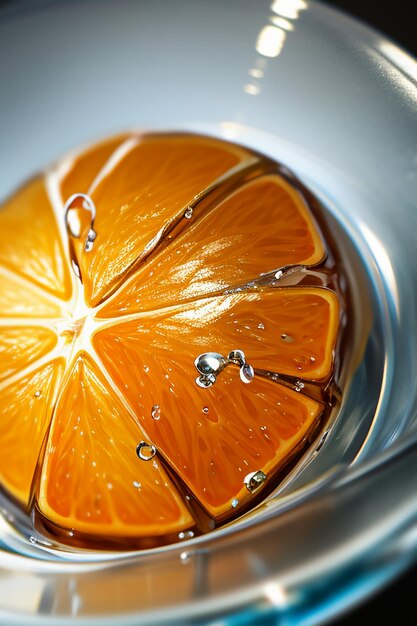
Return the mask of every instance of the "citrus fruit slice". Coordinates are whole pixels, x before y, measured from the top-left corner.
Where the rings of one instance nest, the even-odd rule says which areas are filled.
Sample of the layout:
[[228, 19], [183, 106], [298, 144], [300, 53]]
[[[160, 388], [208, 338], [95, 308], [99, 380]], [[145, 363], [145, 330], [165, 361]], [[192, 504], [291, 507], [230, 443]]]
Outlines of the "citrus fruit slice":
[[0, 429], [0, 486], [24, 509], [32, 513], [37, 527], [65, 543], [90, 547], [146, 547], [201, 533], [247, 510], [273, 489], [286, 467], [297, 460], [327, 416], [344, 306], [338, 286], [338, 270], [305, 194], [284, 168], [254, 152], [217, 139], [187, 134], [124, 134], [68, 156], [44, 176], [32, 180], [0, 208], [0, 409], [3, 419]]

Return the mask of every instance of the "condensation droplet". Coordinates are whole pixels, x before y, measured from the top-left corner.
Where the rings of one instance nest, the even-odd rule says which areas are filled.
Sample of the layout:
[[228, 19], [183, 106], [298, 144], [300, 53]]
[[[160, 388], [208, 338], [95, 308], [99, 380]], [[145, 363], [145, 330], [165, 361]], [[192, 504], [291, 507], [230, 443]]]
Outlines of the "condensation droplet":
[[294, 389], [296, 392], [300, 392], [305, 386], [303, 382], [298, 380], [295, 384]]
[[194, 532], [190, 530], [186, 531], [183, 531], [178, 534], [178, 538], [181, 540], [184, 540], [189, 539], [194, 537]]
[[249, 383], [253, 380], [254, 376], [254, 371], [252, 366], [247, 363], [245, 363], [240, 369], [240, 379], [245, 383]]
[[249, 492], [252, 493], [258, 489], [265, 481], [267, 477], [265, 473], [261, 469], [256, 471], [248, 474], [244, 479], [244, 483]]
[[190, 219], [192, 218], [193, 214], [193, 209], [192, 207], [188, 207], [185, 212], [184, 215], [185, 218], [189, 220]]
[[148, 461], [152, 459], [155, 455], [156, 454], [156, 450], [155, 446], [144, 441], [143, 441], [138, 444], [138, 445], [136, 449], [136, 452], [138, 456], [141, 460]]
[[161, 417], [161, 413], [159, 405], [154, 405], [152, 408], [151, 413], [151, 417], [156, 421], [158, 421], [160, 418]]

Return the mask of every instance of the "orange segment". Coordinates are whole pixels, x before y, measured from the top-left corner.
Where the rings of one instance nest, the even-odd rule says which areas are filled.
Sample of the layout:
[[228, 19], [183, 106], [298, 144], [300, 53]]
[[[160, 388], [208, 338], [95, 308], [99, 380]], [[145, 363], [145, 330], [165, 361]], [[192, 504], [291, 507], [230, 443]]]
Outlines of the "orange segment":
[[73, 157], [71, 165], [61, 181], [60, 188], [63, 204], [73, 193], [86, 193], [96, 177], [107, 161], [122, 142], [126, 139], [127, 135], [120, 135], [94, 145], [90, 148], [81, 152]]
[[47, 354], [54, 348], [57, 343], [57, 338], [54, 332], [46, 328], [38, 327], [0, 327], [0, 381], [5, 379], [23, 370], [31, 364]]
[[29, 503], [31, 486], [41, 447], [52, 413], [57, 385], [63, 372], [63, 361], [55, 359], [33, 373], [0, 391], [0, 478], [2, 485], [6, 487], [12, 495], [25, 505]]
[[20, 318], [24, 317], [29, 318], [60, 318], [64, 313], [62, 308], [45, 293], [38, 289], [33, 288], [25, 279], [21, 280], [18, 276], [0, 267], [0, 318]]
[[261, 470], [270, 478], [278, 470], [304, 438], [322, 412], [320, 404], [302, 395], [256, 375], [251, 383], [245, 384], [240, 380], [237, 366], [229, 366], [220, 374], [215, 384], [207, 389], [202, 389], [195, 384], [196, 372], [193, 363], [196, 353], [197, 336], [188, 336], [190, 344], [184, 354], [184, 346], [177, 352], [178, 344], [175, 340], [175, 320], [165, 320], [166, 327], [170, 326], [170, 338], [164, 341], [159, 333], [161, 324], [152, 332], [150, 324], [136, 333], [133, 323], [114, 330], [103, 331], [96, 336], [95, 344], [108, 370], [133, 407], [152, 441], [185, 482], [208, 512], [215, 517], [231, 514], [236, 506], [235, 498], [244, 505], [251, 496], [243, 480], [249, 473]]
[[167, 350], [172, 360], [185, 357], [191, 364], [200, 353], [215, 352], [226, 355], [233, 349], [243, 349], [248, 361], [253, 367], [309, 380], [324, 380], [330, 375], [332, 367], [332, 356], [337, 334], [339, 307], [336, 294], [323, 288], [288, 288], [254, 292], [244, 292], [210, 298], [145, 316], [139, 316], [133, 320], [119, 323], [96, 333], [93, 342], [101, 356], [104, 342], [108, 342], [104, 351], [107, 358], [116, 361], [124, 349], [130, 350], [127, 376], [142, 376], [142, 371], [136, 367], [136, 355], [152, 355]]
[[79, 260], [88, 303], [93, 306], [103, 299], [131, 265], [146, 256], [157, 244], [170, 227], [183, 216], [185, 210], [194, 197], [235, 165], [248, 157], [248, 153], [218, 141], [187, 136], [158, 136], [137, 137], [138, 144], [126, 153], [120, 148], [120, 160], [113, 156], [113, 168], [88, 191], [97, 206], [95, 229], [98, 234], [93, 251], [87, 255], [81, 253], [78, 245]]
[[30, 182], [7, 201], [0, 209], [0, 264], [53, 294], [66, 300], [71, 297], [71, 280], [66, 259], [66, 253], [63, 249], [53, 210], [47, 194], [44, 181], [39, 177]]
[[38, 494], [38, 506], [42, 514], [56, 525], [66, 528], [73, 528], [96, 539], [150, 535], [164, 535], [177, 532], [193, 524], [193, 520], [163, 468], [158, 460], [142, 461], [136, 455], [136, 445], [147, 437], [99, 373], [96, 365], [85, 355], [80, 355], [76, 361], [57, 405], [47, 443]]
[[318, 230], [301, 195], [279, 175], [269, 175], [249, 183], [197, 220], [175, 242], [146, 263], [101, 311], [100, 315], [104, 317], [149, 310], [201, 297], [249, 282], [263, 274], [287, 265], [305, 264], [310, 265], [318, 263], [326, 255]]

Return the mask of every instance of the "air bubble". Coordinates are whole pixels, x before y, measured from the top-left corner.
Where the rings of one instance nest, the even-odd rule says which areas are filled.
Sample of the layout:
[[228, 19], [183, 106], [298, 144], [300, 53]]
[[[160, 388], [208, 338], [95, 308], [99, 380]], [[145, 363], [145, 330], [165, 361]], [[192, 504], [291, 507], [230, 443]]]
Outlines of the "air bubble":
[[193, 214], [193, 209], [192, 207], [188, 207], [185, 212], [184, 215], [185, 218], [189, 220], [190, 219], [192, 218]]
[[203, 407], [202, 411], [204, 414], [208, 414], [209, 410], [209, 408], [207, 407]]
[[40, 390], [38, 390], [34, 393], [34, 397], [36, 398], [40, 398], [41, 396], [42, 395]]
[[305, 386], [303, 382], [301, 381], [297, 381], [295, 384], [294, 389], [296, 392], [300, 392]]
[[160, 419], [161, 415], [161, 413], [159, 405], [154, 405], [152, 408], [151, 413], [151, 417], [156, 421], [158, 421]]
[[133, 485], [136, 489], [140, 490], [142, 486], [140, 482], [136, 481], [133, 481]]
[[148, 373], [150, 368], [148, 368], [150, 367], [146, 365], [145, 364], [143, 368], [145, 373]]
[[265, 325], [263, 323], [259, 323], [257, 327], [259, 327], [257, 328], [263, 330], [265, 329]]
[[239, 503], [238, 499], [234, 498], [231, 502], [231, 506], [234, 508], [236, 508], [237, 507]]

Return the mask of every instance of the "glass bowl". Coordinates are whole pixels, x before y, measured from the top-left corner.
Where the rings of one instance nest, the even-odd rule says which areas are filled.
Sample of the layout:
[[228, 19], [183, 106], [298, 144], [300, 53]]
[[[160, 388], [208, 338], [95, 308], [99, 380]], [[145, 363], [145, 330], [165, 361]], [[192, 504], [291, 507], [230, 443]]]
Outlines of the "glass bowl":
[[349, 341], [349, 372], [344, 381], [344, 396], [340, 412], [274, 494], [250, 514], [207, 535], [162, 548], [131, 553], [77, 552], [54, 545], [32, 531], [23, 517], [0, 496], [0, 622], [10, 624], [191, 624], [313, 624], [337, 615], [382, 586], [417, 559], [417, 109], [417, 64], [406, 53], [372, 30], [326, 6], [306, 0], [207, 0], [141, 0], [51, 1], [5, 3], [0, 9], [0, 137], [0, 198], [4, 198], [26, 178], [75, 146], [127, 129], [189, 130], [232, 140], [255, 149], [284, 163], [321, 199], [342, 253], [352, 290], [355, 326]]

